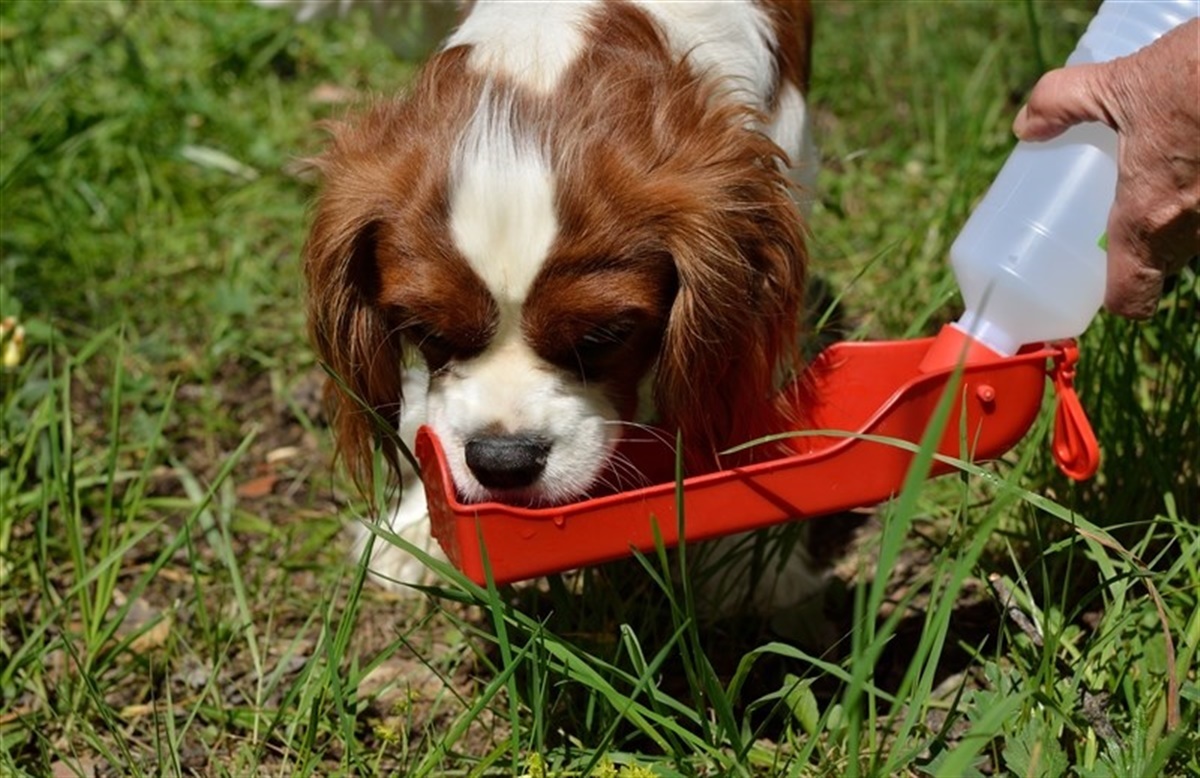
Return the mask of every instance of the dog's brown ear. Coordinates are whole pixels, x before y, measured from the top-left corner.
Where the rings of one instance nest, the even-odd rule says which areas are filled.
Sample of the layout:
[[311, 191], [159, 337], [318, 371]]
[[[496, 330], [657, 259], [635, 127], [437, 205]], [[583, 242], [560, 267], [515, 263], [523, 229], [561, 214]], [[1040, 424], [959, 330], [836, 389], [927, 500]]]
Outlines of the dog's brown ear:
[[461, 48], [437, 54], [422, 70], [407, 97], [377, 101], [348, 121], [327, 125], [332, 139], [325, 153], [312, 162], [324, 180], [304, 253], [310, 335], [319, 357], [333, 375], [327, 391], [339, 451], [359, 486], [371, 486], [374, 448], [378, 443], [393, 471], [400, 465], [396, 434], [401, 413], [404, 349], [398, 320], [381, 298], [384, 232], [393, 234], [392, 255], [397, 251], [395, 235], [410, 232], [444, 207], [444, 182], [455, 128], [462, 126], [473, 109], [480, 90], [479, 80], [466, 74], [467, 50]]
[[372, 482], [374, 446], [378, 444], [393, 469], [399, 464], [396, 437], [402, 401], [403, 347], [400, 336], [377, 304], [379, 280], [376, 239], [383, 208], [369, 185], [355, 185], [325, 160], [318, 163], [326, 175], [326, 187], [317, 204], [304, 254], [309, 330], [315, 349], [331, 375], [325, 395], [334, 428], [338, 449], [356, 483], [368, 491]]
[[[715, 148], [720, 150], [702, 168], [705, 181], [691, 181], [688, 186], [707, 194], [686, 231], [678, 231], [671, 247], [678, 275], [678, 293], [671, 310], [657, 372], [656, 400], [665, 422], [680, 430], [694, 464], [699, 460], [711, 468], [717, 451], [767, 434], [785, 432], [797, 424], [793, 406], [777, 396], [781, 379], [797, 367], [796, 347], [807, 260], [801, 218], [791, 196], [780, 149], [768, 139], [739, 122]], [[736, 461], [756, 459], [753, 451]]]

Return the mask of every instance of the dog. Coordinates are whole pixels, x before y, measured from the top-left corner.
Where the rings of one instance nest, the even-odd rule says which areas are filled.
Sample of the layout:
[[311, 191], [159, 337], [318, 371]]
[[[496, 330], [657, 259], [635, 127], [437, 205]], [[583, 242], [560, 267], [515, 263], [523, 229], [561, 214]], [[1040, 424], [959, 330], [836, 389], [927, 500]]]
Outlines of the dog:
[[[653, 427], [682, 435], [689, 475], [774, 456], [779, 451], [757, 448], [731, 458], [719, 452], [761, 436], [797, 428], [796, 404], [777, 390], [800, 369], [797, 341], [806, 274], [805, 214], [817, 167], [807, 108], [812, 22], [807, 0], [478, 2], [465, 4], [460, 22], [401, 97], [377, 101], [361, 113], [333, 125], [330, 145], [314, 163], [324, 179], [303, 253], [311, 337], [320, 358], [335, 376], [328, 394], [339, 452], [360, 483], [370, 484], [375, 451], [380, 448], [404, 494], [387, 523], [393, 532], [433, 552], [422, 491], [395, 438], [410, 446], [418, 426], [427, 423], [441, 440], [461, 499], [538, 506], [559, 504], [636, 480], [618, 458], [621, 440]], [[767, 576], [769, 593], [754, 599], [764, 609], [787, 606], [819, 587], [820, 576], [802, 551]], [[377, 541], [370, 568], [385, 582], [426, 581], [426, 568], [401, 550]]]

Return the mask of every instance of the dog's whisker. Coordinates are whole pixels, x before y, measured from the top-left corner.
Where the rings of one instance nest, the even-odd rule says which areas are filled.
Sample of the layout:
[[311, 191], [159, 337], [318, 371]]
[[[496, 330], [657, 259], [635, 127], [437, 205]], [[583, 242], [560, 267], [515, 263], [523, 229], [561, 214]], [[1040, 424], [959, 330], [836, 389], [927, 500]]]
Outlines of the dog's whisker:
[[647, 433], [648, 437], [634, 437], [626, 435], [626, 439], [635, 442], [654, 442], [671, 446], [675, 444], [672, 436], [662, 428], [647, 424], [629, 421], [615, 420], [606, 420], [605, 424], [609, 426], [615, 426]]
[[615, 455], [609, 462], [608, 472], [612, 475], [613, 483], [604, 485], [623, 491], [648, 485], [649, 481], [645, 474], [623, 455]]

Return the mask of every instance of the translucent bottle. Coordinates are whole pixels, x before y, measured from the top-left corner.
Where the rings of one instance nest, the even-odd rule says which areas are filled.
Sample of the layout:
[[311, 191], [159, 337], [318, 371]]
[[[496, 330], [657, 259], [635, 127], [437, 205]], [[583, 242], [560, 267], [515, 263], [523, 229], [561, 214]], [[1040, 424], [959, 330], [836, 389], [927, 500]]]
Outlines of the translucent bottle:
[[[1051, 142], [1019, 143], [952, 246], [951, 261], [967, 310], [954, 326], [1002, 356], [1011, 356], [1021, 345], [1072, 337], [1082, 333], [1103, 304], [1106, 280], [1106, 253], [1101, 243], [1116, 189], [1116, 133], [1104, 124], [1090, 123], [1076, 126]], [[1132, 53], [1200, 13], [1200, 0], [1104, 0], [1066, 65], [1105, 61]]]

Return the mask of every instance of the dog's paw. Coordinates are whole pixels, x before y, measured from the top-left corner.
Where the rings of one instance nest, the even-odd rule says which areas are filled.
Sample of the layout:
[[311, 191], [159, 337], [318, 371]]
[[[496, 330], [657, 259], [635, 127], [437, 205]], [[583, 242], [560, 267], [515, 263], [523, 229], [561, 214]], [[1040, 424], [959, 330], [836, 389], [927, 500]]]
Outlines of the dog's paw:
[[[432, 585], [440, 581], [439, 576], [420, 559], [401, 546], [393, 544], [384, 536], [378, 535], [366, 524], [356, 523], [351, 526], [354, 534], [352, 557], [355, 561], [363, 559], [368, 544], [374, 536], [369, 565], [372, 580], [390, 591], [401, 593], [416, 593], [412, 586]], [[381, 521], [383, 528], [420, 550], [440, 560], [446, 560], [445, 556], [432, 534], [424, 493], [419, 487], [406, 491], [404, 498], [391, 514]]]

